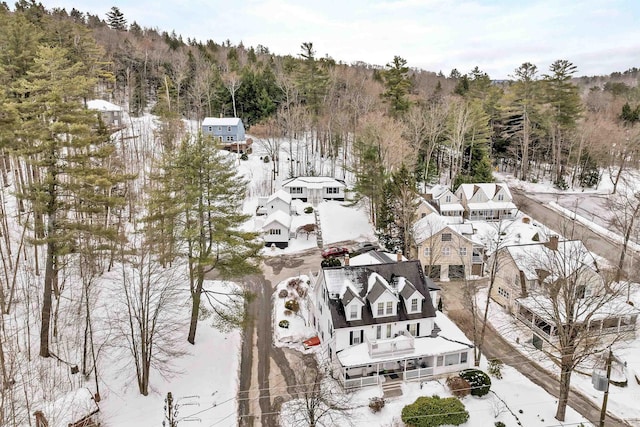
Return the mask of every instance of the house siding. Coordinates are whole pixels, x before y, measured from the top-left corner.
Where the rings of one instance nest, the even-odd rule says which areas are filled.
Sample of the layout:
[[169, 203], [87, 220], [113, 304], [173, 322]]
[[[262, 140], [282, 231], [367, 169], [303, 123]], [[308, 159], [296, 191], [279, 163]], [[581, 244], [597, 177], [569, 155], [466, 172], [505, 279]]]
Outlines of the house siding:
[[[447, 227], [433, 235], [429, 238], [417, 245], [416, 249], [417, 253], [417, 257], [423, 266], [440, 266], [440, 275], [434, 279], [439, 280], [448, 280], [451, 278], [449, 274], [449, 266], [454, 265], [464, 265], [465, 273], [466, 276], [470, 275], [472, 271], [473, 242], [462, 236], [452, 229]], [[442, 234], [451, 234], [451, 241], [442, 241]], [[460, 247], [467, 251], [465, 255], [460, 255]], [[429, 255], [425, 255], [425, 249], [429, 249]]]
[[217, 123], [213, 118], [207, 118], [203, 121], [202, 130], [203, 135], [209, 136], [220, 139], [222, 142], [241, 141], [245, 141], [245, 129], [242, 122], [239, 118], [237, 124], [225, 124], [225, 122]]

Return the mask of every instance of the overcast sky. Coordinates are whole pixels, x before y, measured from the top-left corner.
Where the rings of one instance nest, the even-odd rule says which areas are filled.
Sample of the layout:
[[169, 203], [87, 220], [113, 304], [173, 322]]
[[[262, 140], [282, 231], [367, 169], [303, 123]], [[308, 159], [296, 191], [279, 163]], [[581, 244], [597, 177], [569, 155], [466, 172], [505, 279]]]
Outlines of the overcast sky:
[[299, 55], [302, 42], [312, 42], [318, 57], [327, 55], [338, 61], [349, 63], [359, 61], [380, 65], [388, 64], [396, 54], [407, 60], [409, 66], [447, 74], [454, 68], [465, 74], [476, 65], [494, 79], [508, 78], [522, 62], [533, 62], [543, 72], [547, 71], [550, 63], [557, 59], [567, 59], [578, 67], [578, 75], [606, 74], [640, 66], [640, 1], [636, 0], [483, 0], [468, 1], [446, 0], [137, 0], [113, 0], [106, 2], [91, 0], [40, 0], [47, 8], [64, 7], [69, 11], [73, 8], [104, 17], [112, 6], [118, 6], [129, 23], [135, 21], [143, 27], [152, 27], [181, 34], [184, 40], [189, 37], [204, 41], [210, 39], [220, 43], [228, 39], [234, 44], [241, 42], [247, 47], [261, 44], [277, 54]]

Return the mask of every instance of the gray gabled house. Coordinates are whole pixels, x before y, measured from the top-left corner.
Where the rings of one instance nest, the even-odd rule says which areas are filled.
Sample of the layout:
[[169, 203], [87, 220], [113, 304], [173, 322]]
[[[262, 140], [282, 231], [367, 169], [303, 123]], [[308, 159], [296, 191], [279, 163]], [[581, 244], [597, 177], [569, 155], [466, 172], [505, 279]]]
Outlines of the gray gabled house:
[[203, 120], [201, 128], [203, 135], [212, 137], [219, 140], [226, 149], [233, 151], [246, 152], [248, 147], [245, 135], [245, 129], [242, 120], [238, 118], [223, 117], [223, 118], [208, 117]]

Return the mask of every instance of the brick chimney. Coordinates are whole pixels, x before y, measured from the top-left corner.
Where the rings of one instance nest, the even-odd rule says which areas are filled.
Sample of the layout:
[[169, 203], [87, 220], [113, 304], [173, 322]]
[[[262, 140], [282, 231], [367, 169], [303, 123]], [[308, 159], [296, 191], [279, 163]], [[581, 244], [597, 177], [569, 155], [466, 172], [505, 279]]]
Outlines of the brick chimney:
[[49, 425], [47, 420], [44, 415], [42, 411], [39, 410], [34, 412], [35, 422], [35, 427], [48, 427]]
[[559, 236], [557, 235], [553, 235], [549, 236], [549, 241], [545, 243], [545, 246], [550, 249], [554, 251], [556, 251], [558, 250], [558, 246]]
[[402, 250], [398, 250], [396, 254], [397, 255], [396, 260], [398, 262], [402, 262], [403, 255], [402, 254]]
[[350, 264], [349, 265], [350, 260], [350, 257], [348, 253], [347, 252], [344, 256], [344, 266], [349, 266]]

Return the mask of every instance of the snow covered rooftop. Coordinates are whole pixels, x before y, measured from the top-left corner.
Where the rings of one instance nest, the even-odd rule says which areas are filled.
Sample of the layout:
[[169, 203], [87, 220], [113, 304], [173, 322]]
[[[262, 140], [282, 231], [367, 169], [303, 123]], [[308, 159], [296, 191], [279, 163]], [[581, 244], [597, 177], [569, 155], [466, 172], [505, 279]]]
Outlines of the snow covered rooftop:
[[284, 201], [289, 204], [290, 204], [292, 200], [291, 195], [287, 192], [281, 189], [279, 189], [274, 193], [270, 196], [268, 198], [266, 202], [268, 203], [276, 199], [280, 199]]
[[[397, 254], [382, 251], [372, 250], [356, 256], [350, 257], [349, 265], [354, 266], [360, 266], [393, 262], [397, 261]], [[406, 257], [402, 256], [402, 261], [407, 261]]]
[[212, 117], [208, 117], [203, 120], [202, 125], [205, 126], [237, 126], [241, 123], [241, 119], [239, 118], [224, 117], [220, 118]]
[[267, 216], [261, 229], [268, 229], [268, 226], [275, 222], [280, 224], [286, 227], [286, 228], [290, 228], [292, 220], [290, 215], [284, 212], [280, 211], [276, 211]]
[[39, 405], [34, 405], [31, 412], [41, 411], [49, 423], [49, 427], [66, 427], [82, 419], [98, 412], [99, 408], [93, 397], [92, 393], [86, 388], [80, 388], [67, 394], [54, 402], [44, 402]]
[[123, 111], [123, 108], [117, 105], [107, 101], [98, 99], [87, 101], [87, 108], [92, 110], [103, 111]]
[[505, 193], [507, 196], [508, 200], [512, 200], [512, 196], [507, 184], [503, 183], [473, 183], [469, 184], [461, 184], [459, 188], [462, 192], [467, 200], [471, 199], [477, 191], [482, 191], [489, 199], [493, 199], [493, 198], [500, 189], [504, 189]]
[[[576, 306], [576, 321], [584, 321], [587, 316], [591, 315], [590, 320], [592, 321], [605, 319], [611, 317], [632, 316], [640, 314], [640, 310], [628, 304], [625, 298], [619, 296], [613, 297], [609, 300], [603, 303], [601, 298], [608, 298], [606, 297], [588, 297], [581, 300]], [[555, 319], [553, 304], [550, 298], [540, 295], [517, 299], [518, 304], [522, 305], [538, 316], [550, 323]], [[559, 303], [558, 315], [565, 319], [565, 310], [563, 305]]]
[[284, 181], [282, 186], [283, 188], [294, 187], [318, 188], [322, 188], [330, 186], [333, 187], [339, 187], [343, 188], [346, 187], [345, 183], [342, 181], [332, 177], [304, 176], [306, 177], [300, 177], [292, 178], [286, 181]]
[[588, 250], [580, 240], [565, 240], [557, 242], [557, 250], [550, 249], [546, 243], [540, 243], [508, 246], [506, 249], [513, 259], [519, 270], [523, 272], [528, 280], [536, 280], [538, 277], [538, 270], [553, 271], [562, 271], [566, 274], [571, 274], [582, 267], [587, 267], [595, 270], [595, 260]]

